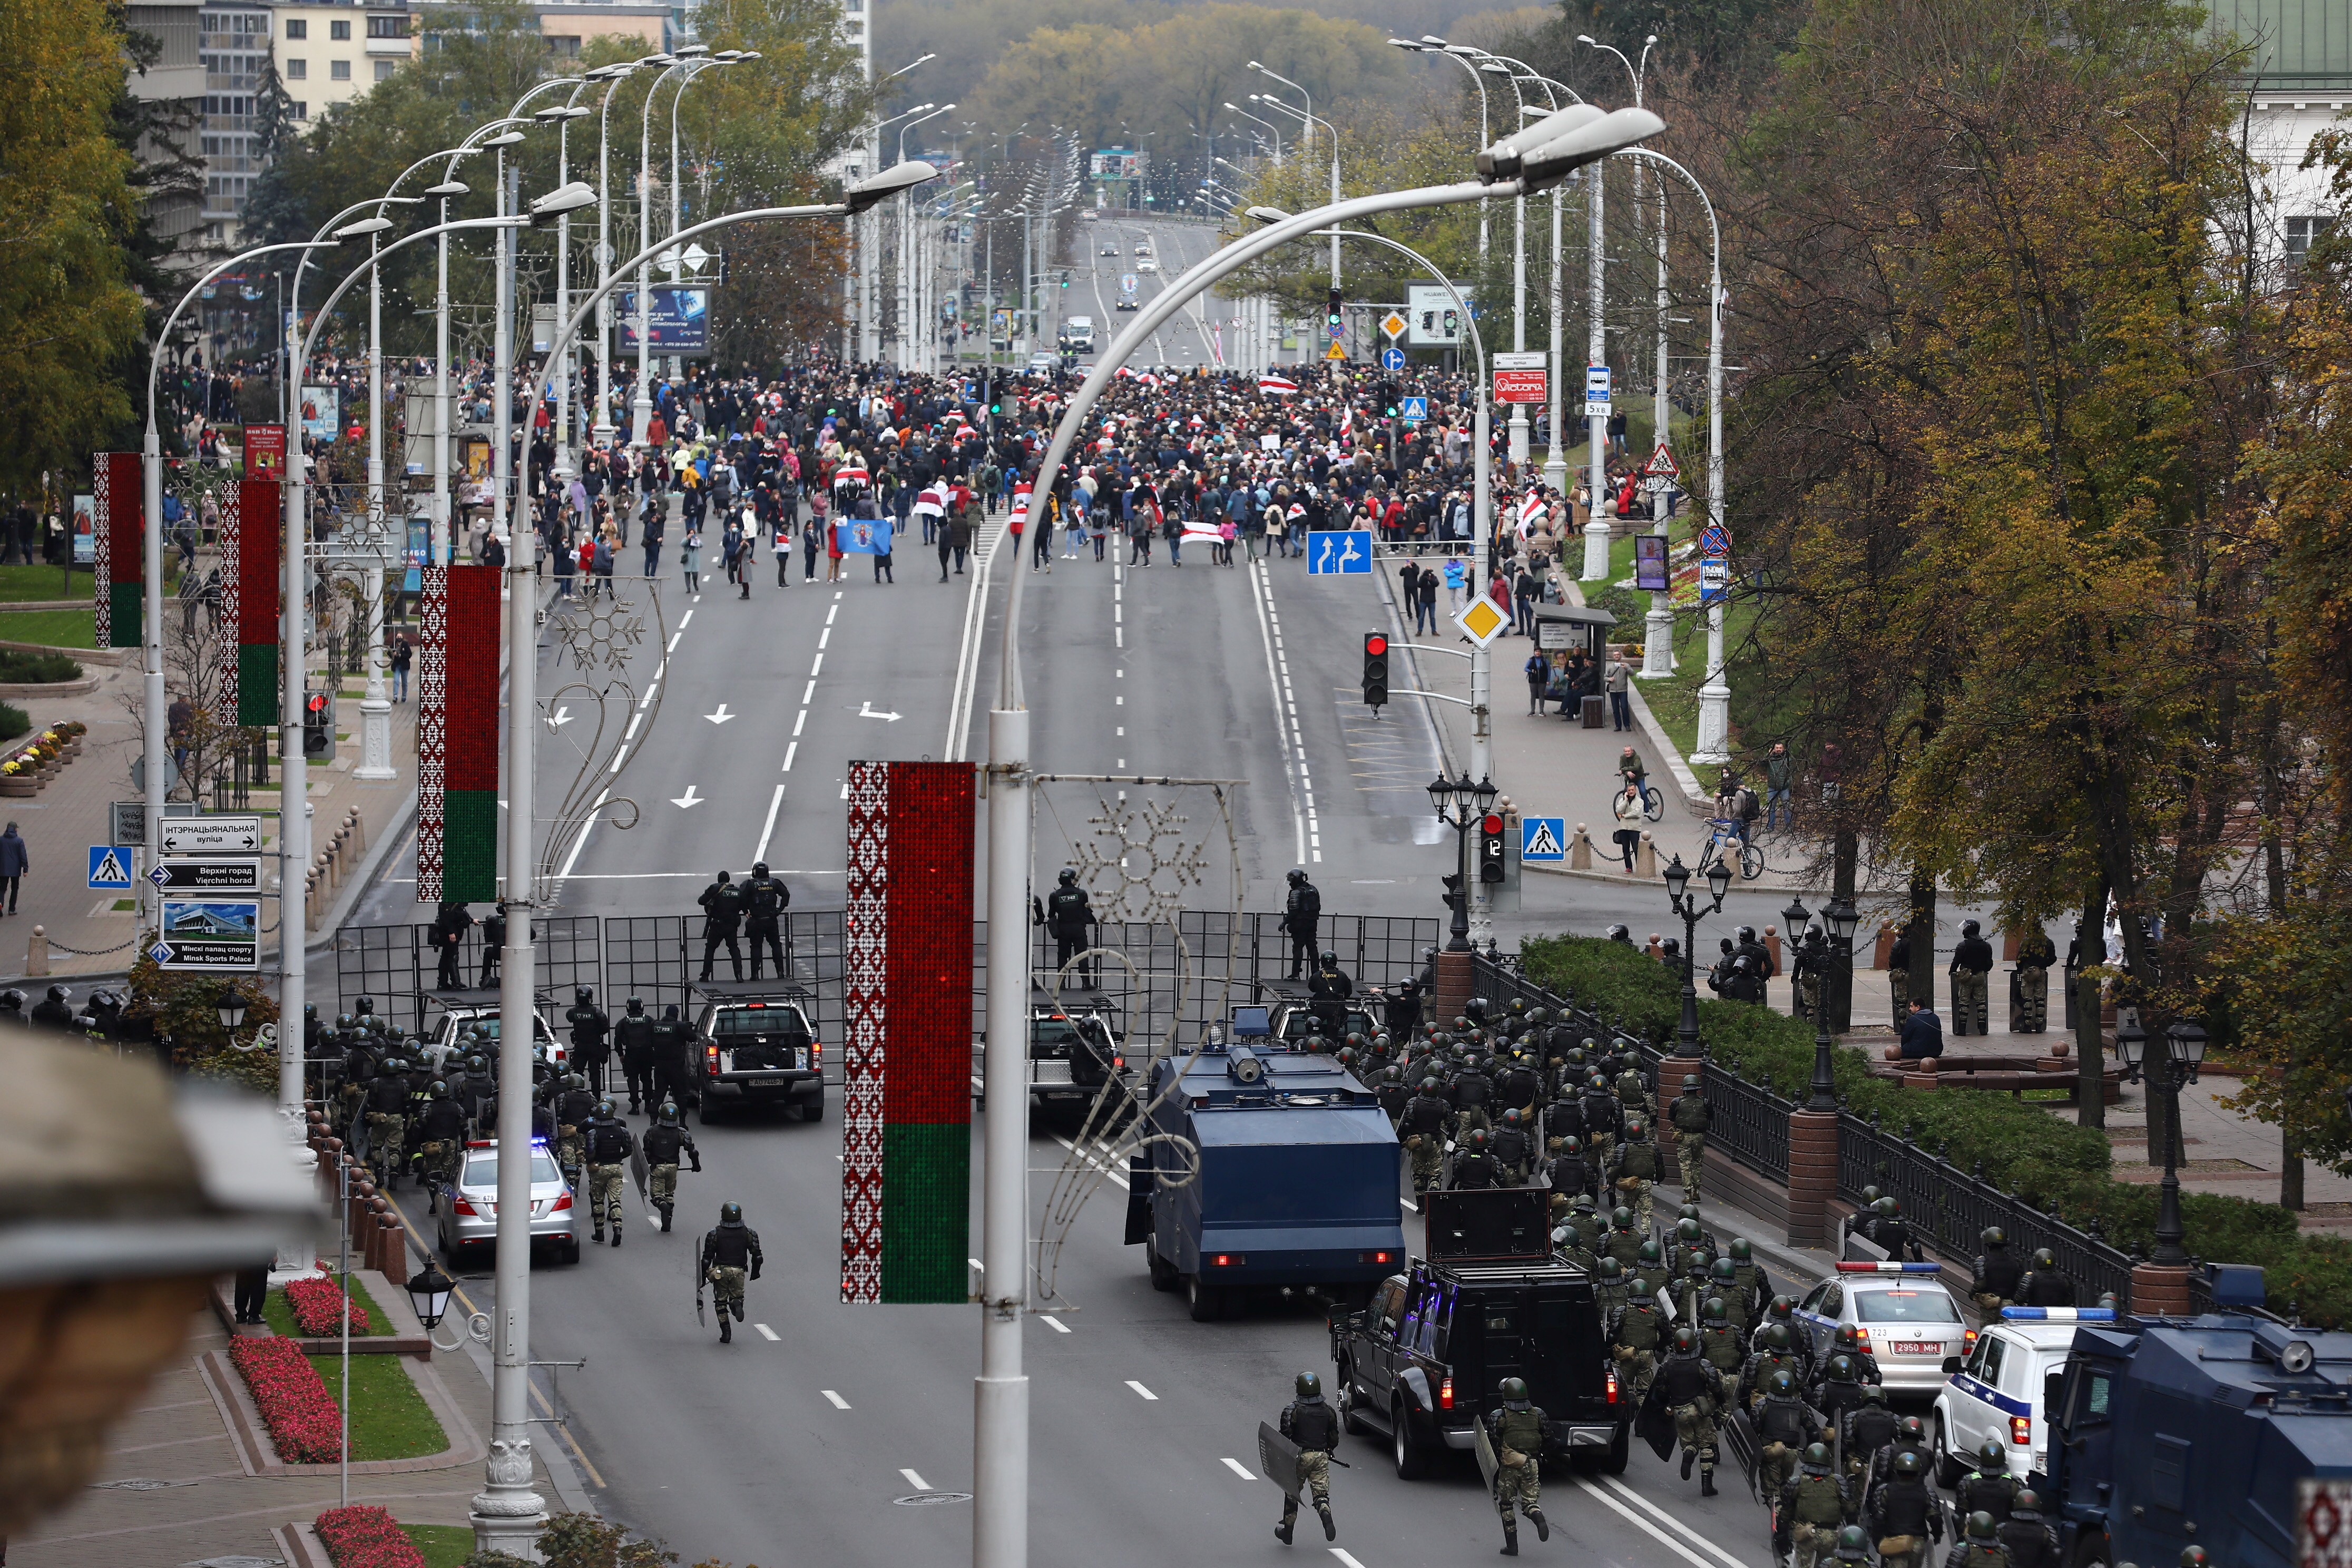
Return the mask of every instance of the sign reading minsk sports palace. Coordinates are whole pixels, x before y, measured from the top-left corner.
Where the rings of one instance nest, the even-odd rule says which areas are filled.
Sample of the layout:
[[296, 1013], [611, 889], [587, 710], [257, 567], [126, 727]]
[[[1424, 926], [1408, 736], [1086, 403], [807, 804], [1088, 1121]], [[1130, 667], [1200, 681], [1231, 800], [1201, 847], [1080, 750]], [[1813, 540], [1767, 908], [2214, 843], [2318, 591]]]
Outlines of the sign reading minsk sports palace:
[[1548, 355], [1539, 352], [1497, 353], [1490, 356], [1494, 366], [1494, 400], [1503, 403], [1541, 404], [1548, 399]]

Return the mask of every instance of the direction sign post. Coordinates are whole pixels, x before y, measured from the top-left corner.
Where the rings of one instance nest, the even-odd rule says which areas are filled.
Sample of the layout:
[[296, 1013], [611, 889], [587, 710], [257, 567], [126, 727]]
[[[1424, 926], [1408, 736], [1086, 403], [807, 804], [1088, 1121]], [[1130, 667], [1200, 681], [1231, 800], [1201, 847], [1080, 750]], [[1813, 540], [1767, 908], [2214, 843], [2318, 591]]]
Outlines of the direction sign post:
[[262, 819], [258, 814], [236, 814], [163, 819], [161, 826], [159, 852], [163, 856], [258, 855], [263, 847]]
[[262, 889], [259, 857], [220, 857], [197, 859], [161, 859], [147, 877], [163, 892], [183, 896], [234, 892], [257, 893]]
[[1409, 328], [1410, 322], [1404, 315], [1392, 310], [1380, 323], [1381, 331], [1391, 340], [1401, 338]]
[[1307, 540], [1308, 575], [1370, 574], [1372, 570], [1372, 553], [1370, 547], [1370, 535], [1362, 531], [1311, 531]]
[[259, 970], [260, 903], [258, 900], [163, 900], [161, 933], [147, 953], [164, 970], [217, 973], [251, 973]]
[[1609, 366], [1603, 365], [1588, 365], [1583, 414], [1587, 418], [1605, 417], [1612, 413], [1612, 374]]

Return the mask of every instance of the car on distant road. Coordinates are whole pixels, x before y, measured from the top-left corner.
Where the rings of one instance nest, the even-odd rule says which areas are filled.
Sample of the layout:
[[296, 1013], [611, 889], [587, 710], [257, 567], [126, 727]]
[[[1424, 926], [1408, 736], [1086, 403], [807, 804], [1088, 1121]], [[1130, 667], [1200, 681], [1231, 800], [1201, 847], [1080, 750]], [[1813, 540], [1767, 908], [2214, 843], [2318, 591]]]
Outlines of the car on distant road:
[[[461, 1266], [477, 1248], [494, 1246], [497, 1238], [498, 1144], [491, 1140], [467, 1142], [456, 1184], [437, 1205], [436, 1238], [441, 1252], [453, 1267]], [[581, 1256], [573, 1194], [543, 1141], [532, 1142], [530, 1241], [549, 1244], [560, 1262], [576, 1265]]]
[[1138, 273], [1157, 275], [1159, 269], [1155, 259], [1147, 253], [1140, 257], [1135, 263]]
[[1103, 257], [1116, 258], [1121, 254], [1116, 242], [1106, 242], [1100, 247], [1099, 255]]
[[1057, 355], [1051, 352], [1040, 351], [1032, 353], [1027, 363], [1027, 370], [1034, 374], [1050, 374], [1058, 369], [1060, 362]]

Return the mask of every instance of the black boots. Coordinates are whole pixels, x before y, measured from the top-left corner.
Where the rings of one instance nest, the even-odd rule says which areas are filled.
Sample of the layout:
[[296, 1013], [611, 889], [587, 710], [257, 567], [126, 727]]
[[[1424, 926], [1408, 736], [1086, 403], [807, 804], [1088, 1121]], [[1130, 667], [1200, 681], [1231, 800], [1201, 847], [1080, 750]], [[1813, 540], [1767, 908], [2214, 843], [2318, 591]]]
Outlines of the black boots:
[[1318, 1505], [1318, 1510], [1320, 1517], [1327, 1541], [1336, 1540], [1336, 1524], [1328, 1507]]
[[1549, 1528], [1547, 1520], [1540, 1510], [1530, 1510], [1529, 1516], [1535, 1525], [1539, 1541], [1549, 1541]]
[[1514, 1557], [1519, 1555], [1515, 1525], [1507, 1525], [1505, 1543], [1500, 1550], [1500, 1555]]
[[1696, 1459], [1696, 1450], [1685, 1449], [1682, 1455], [1680, 1476], [1682, 1479], [1686, 1480], [1691, 1477]]
[[720, 1343], [731, 1342], [731, 1321], [725, 1308], [719, 1308], [720, 1327]]
[[1717, 1495], [1717, 1489], [1713, 1481], [1713, 1471], [1710, 1468], [1701, 1472], [1701, 1497], [1706, 1498]]
[[1293, 1523], [1290, 1519], [1286, 1519], [1274, 1530], [1276, 1537], [1283, 1545], [1291, 1545], [1293, 1538]]

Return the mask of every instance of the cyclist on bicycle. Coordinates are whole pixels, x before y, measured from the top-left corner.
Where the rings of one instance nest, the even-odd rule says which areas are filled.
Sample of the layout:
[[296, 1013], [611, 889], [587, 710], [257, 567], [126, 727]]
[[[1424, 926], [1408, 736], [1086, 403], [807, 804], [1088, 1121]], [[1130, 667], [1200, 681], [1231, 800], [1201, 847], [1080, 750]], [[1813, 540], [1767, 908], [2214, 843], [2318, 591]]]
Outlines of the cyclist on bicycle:
[[1618, 766], [1621, 777], [1638, 788], [1646, 786], [1646, 770], [1634, 747], [1628, 745], [1622, 750]]

